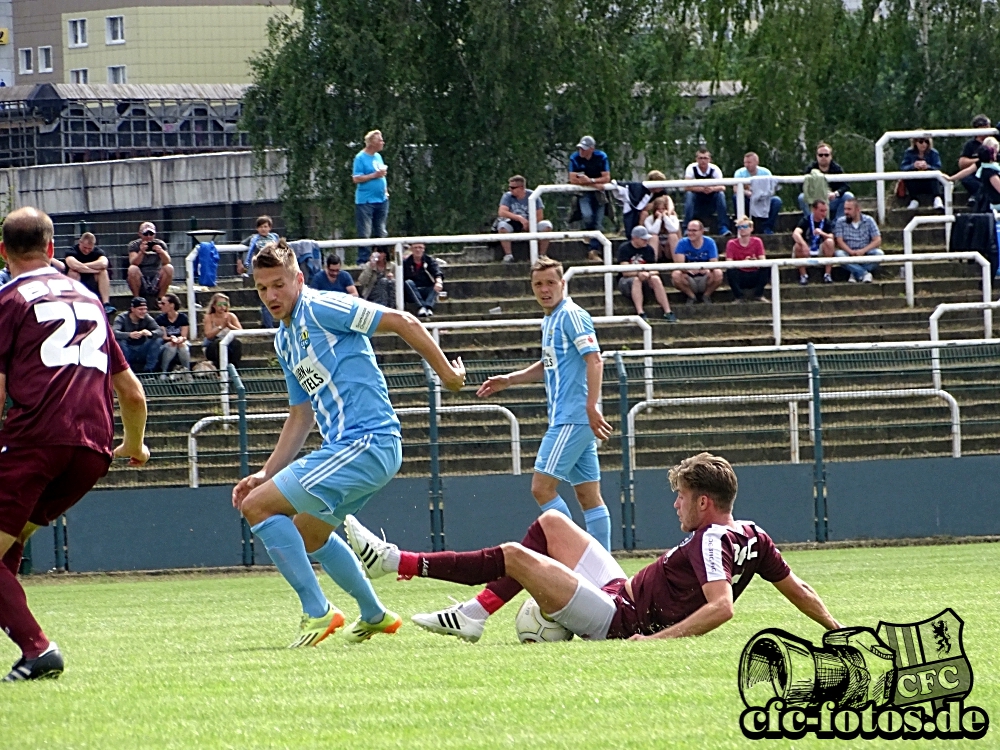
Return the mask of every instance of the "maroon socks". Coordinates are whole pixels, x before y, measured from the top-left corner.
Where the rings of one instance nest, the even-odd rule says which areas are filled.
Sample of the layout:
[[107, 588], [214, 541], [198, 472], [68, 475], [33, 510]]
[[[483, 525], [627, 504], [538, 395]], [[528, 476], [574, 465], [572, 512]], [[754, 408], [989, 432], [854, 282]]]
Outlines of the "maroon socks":
[[399, 578], [426, 577], [468, 585], [482, 584], [497, 580], [505, 575], [505, 562], [502, 548], [498, 546], [467, 552], [448, 552], [424, 553], [400, 552], [400, 561], [398, 571]]
[[32, 659], [40, 655], [50, 644], [28, 607], [25, 592], [14, 574], [6, 566], [6, 555], [4, 561], [5, 565], [0, 567], [0, 627], [22, 651], [25, 658]]
[[[512, 578], [506, 576], [498, 580], [491, 582], [476, 598], [488, 614], [493, 614], [518, 594], [523, 588], [520, 583]], [[537, 519], [529, 527], [526, 534], [521, 543], [525, 547], [541, 554], [548, 556], [547, 541], [542, 524]]]

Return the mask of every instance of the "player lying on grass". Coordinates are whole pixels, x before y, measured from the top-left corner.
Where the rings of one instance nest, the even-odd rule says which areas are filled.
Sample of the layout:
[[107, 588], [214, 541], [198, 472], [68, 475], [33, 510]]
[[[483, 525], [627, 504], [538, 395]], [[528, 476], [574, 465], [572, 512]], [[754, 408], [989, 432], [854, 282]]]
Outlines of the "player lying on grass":
[[[47, 639], [28, 607], [24, 591], [16, 577], [26, 541], [37, 528], [49, 524], [80, 500], [108, 470], [112, 457], [128, 457], [133, 466], [147, 462], [150, 453], [143, 443], [146, 414], [144, 390], [130, 369], [111, 331], [100, 299], [78, 281], [70, 280], [49, 266], [53, 253], [53, 225], [47, 214], [27, 206], [8, 214], [4, 221], [0, 251], [14, 278], [0, 290], [0, 410], [8, 394], [13, 402], [0, 432], [0, 627], [23, 652], [5, 681], [58, 677], [65, 665], [57, 645]], [[112, 389], [118, 396], [124, 433], [122, 444], [113, 450], [114, 429]]]
[[[712, 631], [733, 617], [734, 603], [755, 574], [772, 583], [799, 610], [829, 630], [839, 627], [815, 591], [792, 572], [767, 534], [750, 521], [734, 521], [731, 510], [737, 493], [737, 477], [725, 458], [702, 453], [683, 461], [669, 471], [670, 485], [677, 494], [674, 504], [682, 530], [693, 534], [630, 578], [599, 543], [559, 512], [547, 512], [531, 525], [524, 540], [471, 552], [405, 553], [371, 533], [350, 515], [344, 524], [351, 544], [372, 578], [395, 571], [401, 579], [422, 576], [472, 585], [508, 578], [517, 583], [506, 588], [511, 598], [523, 586], [536, 601], [542, 612], [580, 637], [591, 640], [669, 638], [699, 635]], [[461, 637], [476, 642], [482, 630]]]
[[[275, 448], [262, 470], [245, 478], [234, 487], [233, 502], [262, 541], [275, 565], [299, 596], [303, 611], [299, 635], [290, 647], [314, 646], [344, 624], [343, 614], [326, 599], [313, 572], [309, 557], [318, 562], [334, 581], [358, 602], [361, 616], [346, 630], [347, 641], [361, 642], [380, 632], [394, 633], [402, 620], [382, 605], [350, 549], [334, 531], [348, 513], [356, 512], [397, 473], [402, 461], [400, 425], [389, 399], [387, 384], [377, 364], [369, 339], [377, 331], [396, 333], [432, 366], [448, 390], [458, 391], [464, 383], [465, 371], [460, 359], [451, 364], [416, 317], [339, 292], [322, 292], [304, 287], [294, 252], [282, 241], [265, 245], [253, 256], [253, 275], [259, 296], [275, 320], [282, 321], [273, 342], [289, 389], [290, 411]], [[316, 420], [323, 442], [319, 450], [296, 460]]]

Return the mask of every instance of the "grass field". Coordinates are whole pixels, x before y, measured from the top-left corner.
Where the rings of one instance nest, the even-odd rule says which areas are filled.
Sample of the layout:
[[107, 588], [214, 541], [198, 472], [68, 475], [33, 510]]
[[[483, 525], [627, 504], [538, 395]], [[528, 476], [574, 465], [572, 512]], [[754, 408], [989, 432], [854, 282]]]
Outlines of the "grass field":
[[[736, 605], [736, 619], [706, 637], [668, 642], [582, 642], [521, 646], [512, 631], [517, 602], [493, 618], [482, 641], [473, 645], [423, 632], [407, 621], [398, 634], [351, 647], [335, 636], [314, 649], [286, 650], [297, 626], [297, 599], [278, 575], [239, 575], [28, 582], [28, 597], [44, 628], [66, 654], [67, 671], [59, 681], [0, 685], [0, 747], [7, 748], [372, 748], [407, 747], [714, 748], [759, 746], [743, 738], [737, 725], [742, 706], [736, 684], [738, 656], [749, 637], [764, 627], [781, 627], [818, 643], [822, 630], [789, 606], [769, 584], [756, 580]], [[927, 618], [950, 605], [966, 622], [964, 642], [976, 679], [970, 702], [1000, 720], [1000, 607], [997, 597], [1000, 544], [806, 551], [785, 555], [796, 572], [814, 585], [841, 623], [874, 627], [879, 620], [906, 622]], [[427, 580], [379, 581], [376, 586], [385, 603], [405, 615], [446, 605], [448, 593], [462, 598], [475, 590]], [[765, 746], [808, 747], [843, 743], [808, 739], [794, 742], [762, 740]], [[357, 613], [326, 578], [322, 584], [350, 619]], [[4, 639], [0, 657], [12, 664], [18, 652]], [[992, 728], [978, 747], [1000, 745]], [[624, 565], [629, 574], [648, 561], [628, 560]], [[893, 744], [875, 740], [864, 747]]]

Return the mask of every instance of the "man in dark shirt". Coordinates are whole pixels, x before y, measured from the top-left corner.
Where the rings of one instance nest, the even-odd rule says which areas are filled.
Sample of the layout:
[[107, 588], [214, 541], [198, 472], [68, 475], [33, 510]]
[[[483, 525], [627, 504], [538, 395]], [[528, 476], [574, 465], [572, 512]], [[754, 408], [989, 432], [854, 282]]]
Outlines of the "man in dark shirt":
[[355, 283], [350, 273], [342, 269], [340, 256], [332, 252], [326, 259], [325, 273], [315, 273], [309, 284], [311, 288], [321, 291], [335, 291], [348, 294], [355, 297], [359, 296]]
[[108, 268], [108, 258], [101, 248], [96, 246], [96, 236], [89, 232], [84, 232], [77, 243], [65, 255], [66, 275], [73, 279], [80, 281], [85, 287], [100, 298], [106, 312], [110, 314], [115, 310], [109, 305], [110, 283]]
[[531, 524], [523, 543], [509, 543], [472, 552], [417, 553], [401, 551], [366, 529], [351, 515], [344, 522], [353, 548], [371, 578], [394, 572], [402, 579], [420, 576], [472, 585], [510, 577], [524, 586], [545, 614], [579, 636], [589, 640], [667, 638], [700, 635], [712, 631], [733, 617], [734, 603], [756, 574], [774, 585], [799, 610], [829, 630], [840, 627], [815, 591], [791, 571], [768, 535], [751, 521], [735, 521], [731, 512], [738, 488], [736, 474], [726, 459], [701, 452], [669, 470], [670, 487], [678, 494], [674, 504], [682, 530], [693, 535], [628, 579], [615, 559], [571, 520], [558, 512], [548, 511]]
[[[812, 170], [817, 169], [828, 177], [839, 174], [844, 174], [845, 170], [837, 162], [833, 161], [831, 145], [821, 141], [817, 146], [816, 153], [816, 158], [806, 169], [804, 173], [809, 174]], [[850, 191], [849, 183], [829, 181], [828, 205], [831, 222], [835, 222], [843, 214], [844, 195]], [[798, 197], [798, 203], [804, 215], [808, 215], [810, 207], [806, 206], [804, 194], [800, 193]]]
[[[645, 319], [644, 304], [644, 293], [650, 291], [663, 310], [663, 318], [670, 322], [677, 322], [676, 316], [671, 310], [665, 289], [658, 271], [625, 272], [618, 275], [618, 287], [621, 294], [634, 305], [637, 314]], [[618, 249], [617, 264], [646, 265], [656, 263], [655, 253], [649, 244], [650, 232], [642, 225], [632, 228], [631, 241], [622, 243]]]
[[[978, 168], [980, 164], [978, 156], [979, 150], [988, 134], [983, 134], [970, 139], [964, 145], [958, 163], [960, 171], [974, 165]], [[974, 205], [980, 189], [981, 181], [976, 175], [976, 170], [960, 180], [969, 195], [968, 203], [970, 206]], [[972, 119], [972, 128], [979, 129], [987, 129], [991, 127], [989, 118], [984, 114], [979, 114]]]
[[156, 226], [151, 222], [143, 222], [139, 228], [139, 238], [130, 242], [128, 249], [129, 263], [127, 282], [134, 297], [145, 296], [153, 296], [158, 299], [164, 295], [173, 279], [174, 269], [165, 243], [156, 238]]
[[136, 297], [131, 300], [129, 312], [120, 314], [116, 318], [113, 326], [114, 336], [121, 347], [127, 361], [134, 370], [148, 373], [157, 371], [164, 342], [161, 328], [149, 314], [146, 301], [143, 297]]
[[[599, 188], [598, 190], [584, 192], [579, 197], [579, 206], [584, 230], [602, 230], [607, 198], [603, 186], [611, 182], [609, 161], [606, 153], [596, 149], [596, 140], [588, 135], [582, 137], [570, 159], [568, 171], [570, 184]], [[590, 250], [596, 253], [600, 251], [601, 245], [597, 239], [590, 239]]]
[[[811, 212], [804, 217], [793, 231], [793, 257], [800, 258], [832, 257], [835, 253], [835, 247], [834, 226], [827, 216], [828, 209], [827, 204], [818, 200], [813, 204]], [[832, 266], [827, 264], [824, 268], [823, 283], [832, 283]], [[803, 266], [799, 268], [800, 277], [799, 281], [800, 285], [808, 284], [807, 268]]]
[[419, 306], [417, 315], [421, 317], [429, 317], [433, 315], [433, 310], [439, 295], [443, 290], [443, 274], [436, 259], [425, 253], [425, 246], [421, 243], [410, 244], [410, 252], [403, 262], [404, 280], [406, 293], [409, 300]]

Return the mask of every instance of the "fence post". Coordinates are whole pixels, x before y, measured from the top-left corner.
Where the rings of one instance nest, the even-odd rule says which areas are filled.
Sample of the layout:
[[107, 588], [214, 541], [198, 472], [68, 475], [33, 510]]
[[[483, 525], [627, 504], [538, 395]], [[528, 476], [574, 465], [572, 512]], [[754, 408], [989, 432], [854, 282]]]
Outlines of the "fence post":
[[21, 575], [27, 575], [32, 573], [32, 539], [30, 536], [25, 542], [22, 554], [22, 558], [18, 573]]
[[61, 515], [55, 521], [53, 526], [55, 555], [55, 564], [56, 570], [68, 570], [68, 557], [66, 527], [66, 520], [65, 515]]
[[[228, 367], [229, 376], [235, 387], [237, 394], [239, 430], [240, 479], [249, 475], [248, 429], [247, 416], [247, 396], [245, 387], [234, 365], [230, 363]], [[251, 567], [254, 563], [254, 556], [253, 539], [249, 525], [245, 518], [241, 515], [242, 552], [243, 564]]]
[[429, 506], [431, 521], [431, 538], [433, 551], [443, 551], [445, 547], [445, 542], [443, 518], [443, 494], [440, 474], [437, 411], [437, 383], [433, 373], [426, 361], [422, 361], [428, 386], [430, 479], [429, 488]]
[[817, 353], [814, 344], [810, 342], [807, 347], [810, 364], [812, 396], [811, 408], [814, 416], [813, 434], [814, 454], [814, 510], [816, 542], [826, 542], [828, 538], [827, 527], [827, 496], [822, 438], [821, 402], [820, 397], [820, 371]]
[[634, 499], [634, 480], [629, 443], [628, 424], [629, 403], [628, 392], [628, 379], [623, 357], [620, 352], [615, 354], [615, 361], [618, 373], [620, 404], [622, 465], [621, 474], [621, 491], [623, 542], [623, 548], [630, 551], [635, 549]]

